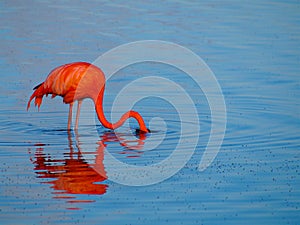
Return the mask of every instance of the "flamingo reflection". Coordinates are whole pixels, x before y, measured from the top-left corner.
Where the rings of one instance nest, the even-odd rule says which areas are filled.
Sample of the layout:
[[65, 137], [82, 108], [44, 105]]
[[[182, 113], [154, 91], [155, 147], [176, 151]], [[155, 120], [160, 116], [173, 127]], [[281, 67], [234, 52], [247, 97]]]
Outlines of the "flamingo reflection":
[[101, 195], [106, 193], [108, 186], [105, 182], [107, 178], [105, 167], [103, 163], [104, 157], [104, 150], [109, 143], [110, 142], [119, 142], [123, 149], [121, 154], [125, 154], [129, 151], [139, 154], [139, 150], [142, 150], [146, 136], [146, 135], [142, 133], [137, 136], [137, 139], [133, 140], [126, 140], [126, 135], [113, 132], [106, 132], [100, 137], [100, 141], [98, 143], [97, 151], [93, 153], [96, 157], [94, 163], [89, 163], [83, 158], [84, 154], [91, 154], [91, 152], [87, 153], [84, 153], [81, 148], [79, 138], [76, 132], [75, 136], [77, 144], [77, 150], [74, 149], [71, 132], [68, 132], [69, 149], [69, 153], [58, 159], [48, 154], [44, 154], [44, 144], [36, 144], [36, 150], [34, 156], [31, 160], [35, 166], [34, 169], [39, 178], [53, 178], [54, 180], [43, 182], [41, 183], [47, 183], [53, 185], [51, 186], [55, 191], [56, 196], [53, 198], [76, 198], [72, 196], [68, 194], [80, 194]]

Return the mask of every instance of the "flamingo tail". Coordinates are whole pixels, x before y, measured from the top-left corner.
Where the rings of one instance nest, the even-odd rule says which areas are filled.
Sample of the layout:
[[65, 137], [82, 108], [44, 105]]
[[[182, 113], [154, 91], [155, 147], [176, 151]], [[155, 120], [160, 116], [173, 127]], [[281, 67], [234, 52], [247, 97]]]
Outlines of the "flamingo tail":
[[42, 83], [38, 85], [32, 90], [35, 90], [31, 96], [28, 102], [27, 107], [27, 111], [29, 110], [31, 101], [35, 98], [35, 106], [38, 106], [38, 110], [39, 109], [42, 102], [42, 99], [45, 94], [48, 94], [46, 93], [45, 92], [44, 86], [43, 84], [45, 83]]

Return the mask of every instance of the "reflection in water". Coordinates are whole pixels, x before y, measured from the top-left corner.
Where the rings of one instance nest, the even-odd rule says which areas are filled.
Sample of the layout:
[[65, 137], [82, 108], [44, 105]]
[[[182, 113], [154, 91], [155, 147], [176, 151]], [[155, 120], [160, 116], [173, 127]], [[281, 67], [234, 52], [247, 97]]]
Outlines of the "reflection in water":
[[129, 158], [133, 158], [138, 157], [143, 153], [144, 142], [145, 138], [146, 140], [147, 134], [142, 133], [138, 134], [134, 140], [130, 140], [126, 139], [129, 138], [128, 134], [125, 134], [113, 132], [107, 132], [103, 134], [105, 135], [100, 136], [101, 140], [99, 143], [100, 145], [104, 145], [105, 148], [109, 142], [119, 142], [119, 144], [123, 147], [123, 151], [120, 151], [119, 154], [126, 154], [128, 159]]
[[[125, 155], [126, 151], [138, 150], [142, 150], [146, 136], [147, 135], [141, 134], [139, 135], [136, 140], [131, 141], [125, 140], [126, 135], [113, 132], [105, 132], [100, 138], [97, 150], [95, 153], [95, 160], [94, 164], [89, 163], [83, 158], [84, 154], [92, 154], [90, 153], [83, 153], [80, 143], [78, 135], [75, 131], [78, 152], [74, 150], [72, 138], [70, 132], [68, 132], [69, 149], [69, 153], [58, 159], [50, 154], [44, 154], [44, 144], [39, 143], [35, 144], [36, 148], [34, 159], [31, 160], [35, 166], [34, 169], [39, 178], [53, 178], [54, 180], [43, 182], [42, 183], [52, 184], [51, 188], [55, 190], [54, 194], [56, 194], [53, 198], [68, 199], [68, 203], [88, 202], [92, 202], [95, 200], [70, 200], [78, 194], [100, 195], [105, 194], [108, 187], [104, 182], [107, 178], [103, 162], [104, 160], [104, 150], [109, 142], [118, 142], [123, 148], [120, 153]], [[80, 209], [72, 207], [68, 209]], [[132, 145], [134, 141], [137, 145]]]

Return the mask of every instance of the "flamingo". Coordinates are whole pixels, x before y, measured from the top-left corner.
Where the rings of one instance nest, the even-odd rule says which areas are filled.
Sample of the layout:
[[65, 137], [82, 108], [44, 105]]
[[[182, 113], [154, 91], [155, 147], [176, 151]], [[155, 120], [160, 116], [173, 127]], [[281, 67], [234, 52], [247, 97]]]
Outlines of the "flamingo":
[[103, 98], [105, 87], [105, 76], [101, 69], [91, 63], [83, 62], [75, 62], [59, 66], [52, 70], [45, 81], [33, 88], [34, 91], [29, 100], [27, 106], [27, 111], [29, 110], [31, 101], [35, 98], [35, 105], [39, 109], [42, 103], [43, 96], [45, 95], [52, 94], [52, 98], [59, 96], [63, 97], [63, 103], [69, 104], [68, 125], [67, 127], [69, 131], [71, 128], [72, 115], [73, 105], [75, 101], [78, 101], [75, 125], [75, 130], [78, 130], [78, 125], [82, 101], [86, 98], [92, 99], [95, 105], [95, 109], [99, 120], [102, 124], [105, 127], [113, 130], [123, 125], [126, 120], [131, 117], [137, 120], [140, 129], [136, 129], [136, 133], [149, 133], [150, 131], [146, 126], [142, 117], [138, 112], [131, 110], [123, 114], [117, 122], [113, 123], [109, 122], [104, 115], [103, 106]]

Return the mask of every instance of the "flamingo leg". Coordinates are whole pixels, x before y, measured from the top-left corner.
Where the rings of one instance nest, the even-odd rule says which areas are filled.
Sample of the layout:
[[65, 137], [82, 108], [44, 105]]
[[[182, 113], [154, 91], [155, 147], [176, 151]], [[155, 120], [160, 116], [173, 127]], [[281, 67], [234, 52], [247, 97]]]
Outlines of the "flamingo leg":
[[80, 100], [78, 101], [77, 110], [76, 117], [75, 126], [75, 130], [78, 130], [78, 126], [80, 113], [82, 102], [82, 100]]
[[66, 129], [71, 130], [72, 115], [73, 103], [70, 103], [69, 109], [68, 122], [68, 128]]

